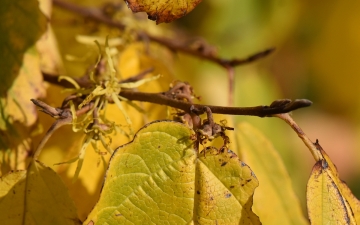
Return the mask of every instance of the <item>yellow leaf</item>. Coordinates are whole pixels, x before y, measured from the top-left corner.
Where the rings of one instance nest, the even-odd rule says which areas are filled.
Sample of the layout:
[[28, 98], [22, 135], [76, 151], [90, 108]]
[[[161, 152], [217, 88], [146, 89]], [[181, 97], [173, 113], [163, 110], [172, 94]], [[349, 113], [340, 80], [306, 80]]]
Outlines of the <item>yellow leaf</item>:
[[76, 209], [72, 201], [68, 195], [66, 188], [56, 173], [52, 170], [41, 163], [33, 161], [27, 171], [19, 171], [13, 172], [1, 178], [0, 183], [0, 220], [2, 224], [12, 225], [25, 224], [47, 224], [70, 224], [68, 225], [80, 224], [77, 218]]
[[127, 223], [138, 224], [204, 224], [208, 223], [219, 224], [260, 224], [259, 219], [251, 210], [253, 193], [258, 184], [257, 179], [248, 166], [241, 162], [232, 151], [220, 153], [214, 150], [206, 151], [206, 157], [200, 155], [193, 149], [190, 137], [194, 132], [182, 124], [171, 121], [155, 122], [147, 125], [138, 132], [132, 142], [117, 149], [111, 159], [99, 201], [83, 224], [123, 224]]
[[259, 180], [260, 184], [254, 196], [254, 211], [260, 218], [263, 224], [285, 224], [307, 224], [303, 214], [297, 197], [294, 192], [290, 178], [282, 161], [279, 155], [269, 141], [257, 130], [247, 123], [241, 123], [236, 128], [237, 140], [239, 151], [241, 155], [241, 160], [249, 164]]
[[[121, 54], [118, 63], [118, 69], [123, 78], [125, 79], [140, 73], [149, 68], [153, 68], [153, 71], [149, 73], [146, 77], [153, 77], [157, 75], [162, 75], [159, 79], [150, 82], [139, 87], [138, 90], [144, 92], [151, 92], [153, 93], [167, 91], [169, 88], [169, 84], [175, 79], [170, 69], [172, 61], [169, 55], [166, 55], [166, 52], [161, 52], [155, 45], [150, 45], [150, 52], [153, 54], [148, 54], [143, 43], [137, 42], [138, 43], [133, 43], [127, 46]], [[167, 115], [165, 106], [147, 103], [140, 103], [139, 105], [145, 110], [145, 114], [135, 113], [137, 114], [127, 113], [133, 115], [130, 119], [138, 125], [133, 124], [133, 129], [136, 130], [140, 129], [143, 125], [151, 121], [162, 119], [165, 119]], [[165, 64], [163, 58], [167, 59]], [[131, 106], [126, 108], [131, 109]]]
[[6, 87], [8, 88], [6, 96], [0, 96], [0, 149], [5, 150], [0, 152], [1, 174], [5, 174], [14, 169], [25, 169], [27, 164], [26, 163], [32, 146], [30, 136], [32, 130], [31, 126], [34, 125], [38, 117], [36, 106], [29, 100], [32, 98], [40, 98], [45, 97], [45, 88], [43, 82], [42, 75], [40, 71], [39, 56], [35, 48], [31, 47], [25, 52], [22, 65], [17, 76], [13, 82], [11, 87]]
[[[40, 62], [41, 71], [46, 72], [52, 74], [65, 74], [63, 63], [61, 57], [58, 47], [58, 45], [51, 23], [48, 23], [46, 32], [42, 36], [36, 44], [37, 49], [40, 55], [41, 55]], [[52, 11], [52, 0], [39, 0], [39, 7], [42, 12], [47, 18], [51, 19]]]
[[38, 5], [39, 4], [37, 0], [20, 0], [16, 1], [8, 0], [3, 0], [1, 4], [0, 11], [0, 33], [3, 35], [0, 35], [0, 68], [2, 68], [0, 74], [0, 92], [2, 97], [7, 89], [12, 86], [12, 83], [18, 74], [20, 68], [23, 61], [23, 57], [26, 50], [36, 42], [40, 36], [46, 29], [47, 19], [40, 11]]
[[206, 151], [206, 155], [201, 154], [196, 164], [196, 184], [195, 206], [194, 210], [195, 216], [195, 224], [260, 224], [259, 217], [252, 212], [253, 198], [253, 194], [256, 187], [258, 187], [259, 183], [255, 175], [247, 165], [239, 160], [236, 154], [229, 150], [227, 152], [218, 154], [217, 150], [211, 149], [210, 151]]
[[134, 13], [139, 12], [145, 12], [148, 14], [148, 18], [152, 20], [156, 21], [157, 24], [164, 22], [171, 22], [184, 16], [194, 9], [202, 0], [185, 0], [181, 1], [169, 0], [165, 1], [165, 0], [160, 1], [142, 0], [125, 0], [128, 6]]
[[355, 224], [360, 223], [360, 203], [351, 192], [350, 190], [344, 182], [340, 180], [336, 167], [328, 156], [318, 143], [314, 144], [320, 152], [323, 158], [317, 162], [314, 166], [309, 179], [307, 187], [307, 202], [309, 218], [312, 224]]
[[[23, 63], [20, 70], [18, 75], [9, 89], [6, 98], [1, 98], [2, 103], [6, 112], [6, 117], [11, 117], [13, 121], [18, 121], [22, 123], [26, 126], [30, 126], [34, 124], [37, 118], [37, 111], [36, 106], [29, 100], [32, 98], [36, 99], [45, 97], [45, 88], [43, 82], [42, 75], [40, 69], [39, 57], [37, 52], [33, 46], [25, 53]], [[3, 125], [4, 121], [0, 120], [0, 129], [6, 129]]]
[[[77, 167], [77, 163], [58, 165], [54, 165], [54, 164], [66, 161], [79, 155], [79, 153], [84, 135], [79, 133], [72, 132], [71, 126], [65, 126], [56, 131], [44, 147], [39, 159], [42, 161], [47, 163], [52, 169], [58, 173], [68, 189], [69, 194], [71, 198], [75, 203], [78, 213], [79, 220], [84, 220], [97, 200], [102, 186], [101, 181], [104, 175], [104, 167], [103, 167], [100, 155], [96, 153], [91, 145], [86, 149], [86, 154], [78, 180], [74, 184], [72, 181]], [[48, 116], [39, 114], [44, 127], [49, 127], [54, 120]], [[121, 136], [119, 138], [114, 140], [111, 146], [113, 149], [121, 143], [127, 142], [127, 139]], [[106, 154], [104, 157], [107, 163], [111, 154]], [[105, 153], [106, 151], [99, 143], [100, 151]], [[113, 106], [112, 111], [119, 113], [115, 106]]]

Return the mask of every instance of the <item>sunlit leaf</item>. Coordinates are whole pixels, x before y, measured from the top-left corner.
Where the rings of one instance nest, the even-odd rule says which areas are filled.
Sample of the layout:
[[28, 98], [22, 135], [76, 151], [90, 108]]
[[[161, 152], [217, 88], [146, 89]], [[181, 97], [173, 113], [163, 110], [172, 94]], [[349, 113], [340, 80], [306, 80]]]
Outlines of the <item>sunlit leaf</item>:
[[111, 159], [99, 201], [84, 223], [85, 224], [93, 223], [98, 224], [122, 224], [126, 223], [141, 224], [188, 224], [192, 223], [199, 224], [213, 223], [224, 224], [260, 224], [259, 219], [251, 210], [253, 193], [259, 182], [248, 166], [241, 162], [232, 151], [220, 153], [214, 150], [207, 151], [206, 156], [200, 155], [193, 149], [190, 137], [194, 132], [182, 124], [171, 121], [164, 121], [149, 124], [139, 131], [132, 142], [117, 149]]
[[[52, 74], [65, 74], [65, 72], [63, 64], [59, 50], [57, 41], [53, 31], [51, 23], [48, 23], [46, 32], [42, 35], [40, 39], [36, 44], [37, 49], [40, 55], [40, 66], [42, 71]], [[39, 0], [39, 5], [40, 9], [44, 14], [47, 18], [51, 18], [52, 10], [52, 1], [48, 0]]]
[[24, 55], [23, 63], [17, 76], [7, 91], [6, 96], [0, 96], [0, 150], [0, 161], [2, 173], [5, 174], [14, 169], [25, 169], [27, 164], [25, 161], [29, 156], [29, 152], [31, 148], [31, 140], [29, 137], [31, 134], [31, 126], [34, 125], [38, 117], [36, 106], [30, 101], [30, 98], [41, 98], [45, 96], [45, 88], [40, 70], [39, 55], [33, 46], [26, 51]]
[[350, 190], [344, 182], [340, 180], [336, 167], [328, 156], [318, 143], [315, 143], [323, 158], [314, 165], [307, 187], [307, 202], [309, 218], [312, 224], [360, 224], [360, 201], [352, 194]]
[[[43, 82], [42, 75], [40, 71], [40, 67], [39, 56], [35, 48], [30, 48], [24, 55], [24, 60], [18, 75], [9, 89], [5, 98], [1, 98], [2, 103], [6, 112], [6, 117], [11, 117], [12, 121], [18, 121], [26, 126], [30, 126], [34, 124], [37, 118], [37, 113], [36, 106], [29, 100], [32, 98], [40, 98], [45, 96], [45, 88]], [[5, 130], [4, 121], [0, 118], [0, 129]]]
[[143, 0], [125, 0], [128, 6], [134, 13], [139, 12], [145, 12], [148, 14], [148, 18], [157, 22], [157, 24], [164, 22], [171, 22], [175, 20], [184, 16], [194, 9], [202, 0], [189, 0], [177, 1], [173, 0], [167, 1], [163, 0], [159, 1]]
[[260, 224], [259, 217], [252, 212], [253, 198], [254, 189], [260, 184], [255, 175], [247, 165], [239, 160], [239, 158], [230, 150], [224, 153], [218, 154], [217, 150], [211, 149], [210, 151], [206, 151], [206, 155], [201, 154], [196, 165], [196, 182], [195, 209], [195, 224], [207, 224], [211, 223], [226, 224]]
[[39, 4], [37, 0], [19, 0], [15, 1], [11, 0], [4, 0], [1, 2], [0, 13], [0, 58], [0, 68], [2, 68], [0, 74], [0, 94], [4, 95], [7, 89], [12, 86], [12, 83], [16, 77], [20, 69], [25, 51], [37, 41], [45, 30], [47, 22], [45, 17], [39, 9]]
[[260, 218], [263, 224], [307, 224], [299, 203], [299, 201], [294, 192], [292, 187], [290, 178], [279, 155], [269, 141], [257, 130], [247, 123], [241, 123], [236, 128], [237, 142], [240, 154], [241, 154], [241, 160], [249, 164], [259, 180], [260, 184], [254, 195], [254, 203], [253, 210]]
[[77, 218], [76, 209], [72, 201], [69, 197], [65, 186], [61, 180], [55, 172], [41, 163], [39, 162], [32, 162], [27, 171], [15, 171], [1, 178], [0, 183], [0, 220], [2, 224], [12, 225], [25, 224], [45, 224], [61, 224], [68, 225], [80, 224]]

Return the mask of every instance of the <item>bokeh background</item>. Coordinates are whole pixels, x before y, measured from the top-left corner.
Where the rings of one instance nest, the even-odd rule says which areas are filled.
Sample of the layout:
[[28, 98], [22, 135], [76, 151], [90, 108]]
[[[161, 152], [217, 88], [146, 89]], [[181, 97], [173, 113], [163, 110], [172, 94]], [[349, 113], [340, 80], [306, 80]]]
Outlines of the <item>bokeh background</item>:
[[[342, 178], [350, 187], [356, 196], [360, 198], [360, 157], [359, 153], [360, 119], [360, 103], [358, 99], [360, 92], [360, 1], [342, 1], [276, 0], [267, 1], [261, 0], [204, 0], [193, 12], [177, 21], [176, 25], [193, 35], [204, 38], [216, 47], [223, 58], [243, 58], [273, 46], [277, 50], [267, 58], [236, 69], [235, 92], [235, 106], [249, 106], [267, 104], [277, 98], [307, 98], [313, 102], [313, 106], [293, 112], [293, 118], [313, 141], [317, 139], [336, 164]], [[261, 118], [235, 117], [235, 121], [248, 121], [261, 130], [272, 142], [281, 155], [289, 172], [295, 189], [305, 210], [305, 186], [314, 162], [310, 153], [294, 132], [284, 122], [274, 118]], [[226, 105], [228, 97], [226, 71], [215, 64], [179, 54], [176, 63], [176, 72], [178, 77], [185, 78], [194, 86], [196, 92], [202, 96], [204, 103]]]

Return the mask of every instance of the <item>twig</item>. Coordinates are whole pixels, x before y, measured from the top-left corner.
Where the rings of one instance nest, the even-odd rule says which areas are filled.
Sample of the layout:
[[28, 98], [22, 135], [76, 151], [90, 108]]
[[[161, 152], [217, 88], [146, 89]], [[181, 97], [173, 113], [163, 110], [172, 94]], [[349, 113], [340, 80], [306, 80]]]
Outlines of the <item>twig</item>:
[[53, 4], [67, 10], [75, 13], [78, 15], [98, 21], [117, 28], [122, 30], [126, 27], [124, 25], [115, 21], [108, 17], [100, 10], [96, 8], [92, 8], [80, 6], [72, 3], [60, 0], [53, 0]]
[[249, 63], [265, 57], [271, 53], [275, 50], [275, 48], [271, 48], [261, 52], [255, 54], [248, 57], [244, 59], [224, 59], [217, 57], [212, 54], [206, 54], [205, 52], [201, 51], [194, 50], [193, 48], [189, 48], [170, 39], [161, 37], [152, 36], [147, 34], [148, 38], [152, 41], [156, 42], [167, 47], [172, 50], [182, 52], [199, 58], [213, 62], [225, 68], [235, 67]]
[[[158, 93], [154, 93], [136, 92], [132, 90], [122, 89], [119, 95], [131, 101], [135, 101], [148, 102], [163, 105], [165, 105], [182, 110], [187, 113], [192, 113], [193, 111], [191, 109], [198, 111], [200, 113], [204, 113], [204, 107], [209, 107], [212, 113], [218, 114], [241, 115], [245, 115], [263, 117], [271, 116], [274, 114], [278, 114], [290, 112], [297, 109], [309, 106], [313, 103], [306, 99], [299, 99], [292, 101], [288, 99], [283, 99], [274, 101], [270, 106], [241, 107], [228, 107], [207, 105], [195, 104], [173, 98], [171, 93], [165, 92]], [[44, 80], [57, 85], [61, 85], [64, 83], [53, 82], [58, 79], [50, 79], [49, 81], [47, 76], [44, 76]], [[86, 85], [88, 84], [79, 84], [79, 86]]]
[[[70, 110], [66, 109], [61, 109], [52, 107], [43, 102], [39, 100], [31, 99], [31, 100], [36, 106], [40, 107], [40, 111], [41, 111], [51, 116], [56, 119], [57, 119], [51, 126], [48, 130], [45, 135], [41, 140], [33, 156], [34, 160], [37, 160], [41, 152], [41, 151], [51, 136], [56, 130], [65, 125], [70, 124], [71, 124], [73, 118], [71, 113]], [[76, 116], [82, 115], [88, 111], [93, 107], [93, 103], [91, 103], [86, 105], [82, 108], [81, 109], [76, 111]]]
[[145, 70], [134, 76], [132, 76], [126, 79], [120, 81], [120, 83], [122, 83], [135, 82], [140, 80], [146, 75], [149, 73], [153, 72], [154, 70], [154, 68], [150, 67], [152, 68], [149, 68]]
[[[252, 62], [268, 55], [275, 50], [274, 48], [268, 49], [250, 56], [244, 59], [226, 59], [220, 58], [210, 53], [189, 47], [174, 40], [167, 38], [160, 37], [154, 36], [144, 32], [138, 32], [138, 37], [144, 39], [144, 38], [154, 42], [156, 42], [174, 51], [178, 51], [187, 54], [206, 60], [211, 61], [225, 68], [234, 67]], [[81, 6], [68, 2], [60, 0], [53, 0], [54, 5], [62, 8], [84, 17], [89, 18], [107, 25], [113, 27], [123, 30], [125, 29], [125, 25], [119, 22], [115, 21], [108, 17], [100, 10], [96, 8], [85, 7]]]
[[284, 105], [265, 106], [245, 107], [228, 107], [207, 105], [195, 104], [190, 103], [170, 98], [166, 94], [166, 92], [160, 93], [151, 93], [137, 92], [125, 90], [120, 91], [120, 96], [127, 98], [128, 100], [135, 101], [149, 102], [157, 104], [166, 105], [175, 108], [180, 109], [188, 113], [192, 113], [191, 107], [196, 110], [200, 113], [204, 113], [205, 111], [204, 107], [209, 107], [212, 113], [217, 114], [243, 115], [263, 117], [271, 116], [274, 114], [278, 114], [290, 112], [297, 109], [309, 106], [313, 103], [306, 99], [299, 99], [292, 101], [288, 99], [276, 100], [276, 102], [284, 102]]
[[317, 140], [314, 144], [310, 139], [309, 139], [303, 131], [296, 123], [288, 113], [284, 113], [286, 114], [277, 114], [272, 116], [277, 117], [283, 120], [288, 124], [291, 126], [291, 127], [298, 135], [302, 140], [304, 143], [308, 148], [316, 161], [322, 160], [324, 158], [319, 150], [319, 145]]
[[235, 74], [234, 67], [229, 67], [227, 68], [228, 80], [228, 106], [233, 106], [234, 102], [234, 97], [233, 99], [234, 94], [235, 78]]
[[[42, 72], [44, 80], [50, 83], [54, 84], [59, 85], [66, 88], [72, 88], [74, 84], [72, 84], [66, 80], [62, 80], [60, 81], [58, 80], [59, 76], [60, 75], [47, 73], [46, 72]], [[120, 81], [119, 83], [135, 82], [141, 79], [146, 75], [154, 70], [153, 68], [148, 68], [136, 75], [130, 77], [126, 79]], [[80, 87], [82, 87], [86, 88], [92, 85], [90, 81], [89, 76], [90, 75], [86, 74], [79, 78], [73, 77], [72, 77]]]
[[[50, 83], [59, 85], [66, 88], [72, 88], [74, 87], [71, 83], [66, 80], [64, 80], [58, 81], [59, 75], [55, 74], [45, 73], [47, 72], [42, 72], [44, 80]], [[87, 87], [91, 85], [91, 84], [89, 81], [89, 79], [83, 79], [86, 75], [86, 78], [88, 78], [88, 76], [87, 74], [80, 78], [77, 78], [73, 77], [77, 84], [78, 83], [80, 87]]]

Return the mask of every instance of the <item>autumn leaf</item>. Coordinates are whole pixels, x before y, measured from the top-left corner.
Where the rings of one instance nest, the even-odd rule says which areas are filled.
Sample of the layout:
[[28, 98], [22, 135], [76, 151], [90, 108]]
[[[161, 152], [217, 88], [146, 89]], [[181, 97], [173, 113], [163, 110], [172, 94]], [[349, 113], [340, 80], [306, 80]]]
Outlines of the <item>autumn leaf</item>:
[[[259, 180], [260, 184], [254, 196], [254, 203], [253, 210], [260, 218], [263, 224], [307, 224], [303, 214], [297, 197], [294, 192], [289, 175], [279, 155], [269, 141], [257, 130], [248, 123], [241, 123], [236, 128], [236, 134], [239, 151], [242, 160], [248, 164], [249, 164]], [[272, 211], [276, 209], [276, 213]], [[270, 206], [273, 210], [269, 209]]]
[[336, 167], [326, 153], [316, 141], [315, 145], [322, 157], [314, 166], [309, 179], [307, 187], [307, 204], [309, 217], [312, 224], [360, 224], [360, 202], [351, 192], [347, 185], [342, 181], [341, 181]]
[[56, 173], [48, 167], [41, 163], [32, 161], [27, 171], [16, 171], [2, 177], [0, 181], [0, 221], [4, 224], [10, 225], [27, 224], [59, 224], [70, 225], [79, 224], [79, 220], [77, 218], [76, 209], [72, 201], [69, 196], [65, 186]]
[[100, 198], [97, 204], [89, 215], [84, 224], [121, 224], [126, 222], [136, 224], [187, 224], [191, 223], [196, 224], [212, 223], [223, 224], [260, 224], [259, 219], [251, 210], [253, 193], [259, 182], [248, 166], [240, 161], [235, 154], [230, 151], [218, 154], [215, 150], [206, 151], [206, 157], [202, 155], [198, 156], [197, 152], [193, 149], [190, 137], [194, 132], [182, 124], [170, 120], [148, 124], [138, 132], [132, 142], [117, 149], [111, 159]]
[[258, 187], [259, 183], [258, 179], [249, 167], [244, 163], [240, 161], [236, 154], [229, 150], [219, 155], [217, 150], [210, 148], [205, 155], [201, 153], [196, 165], [196, 184], [195, 207], [195, 224], [207, 224], [211, 223], [226, 224], [260, 224], [259, 217], [252, 212], [253, 198], [254, 189]]
[[10, 0], [4, 0], [1, 2], [0, 13], [0, 34], [1, 32], [0, 41], [0, 66], [1, 70], [0, 83], [1, 81], [0, 90], [0, 95], [3, 96], [8, 88], [12, 86], [12, 83], [16, 77], [21, 67], [25, 51], [37, 41], [45, 30], [47, 22], [45, 17], [39, 9], [39, 4], [37, 0], [20, 0], [16, 1]]
[[180, 1], [170, 0], [165, 1], [165, 0], [158, 1], [144, 0], [125, 0], [128, 6], [134, 13], [139, 12], [147, 12], [149, 20], [154, 20], [158, 24], [164, 22], [168, 23], [180, 18], [184, 16], [194, 9], [202, 0], [184, 0]]
[[[26, 126], [30, 126], [34, 124], [37, 118], [37, 111], [36, 106], [29, 100], [32, 98], [40, 98], [45, 97], [45, 89], [42, 76], [40, 69], [39, 55], [34, 47], [30, 47], [24, 55], [24, 60], [19, 72], [12, 85], [7, 92], [7, 96], [5, 98], [1, 98], [2, 104], [6, 112], [6, 117], [11, 117], [11, 121], [16, 121], [20, 122]], [[4, 130], [7, 128], [3, 126], [3, 120], [0, 120], [0, 129]]]
[[33, 125], [37, 118], [36, 108], [28, 99], [35, 98], [44, 97], [45, 91], [42, 82], [42, 77], [40, 71], [39, 56], [34, 47], [35, 43], [46, 29], [47, 21], [45, 17], [39, 10], [38, 1], [34, 0], [21, 0], [17, 1], [7, 0], [1, 1], [0, 14], [0, 30], [1, 34], [0, 39], [0, 66], [1, 70], [0, 75], [0, 149], [0, 158], [1, 169], [0, 174], [5, 174], [12, 169], [24, 169], [26, 165], [25, 161], [30, 150], [31, 142], [29, 136], [31, 132], [29, 126]]
[[45, 96], [45, 89], [40, 69], [39, 56], [35, 48], [36, 47], [30, 47], [25, 53], [22, 65], [17, 76], [8, 90], [6, 96], [0, 97], [0, 148], [5, 151], [0, 151], [0, 160], [1, 168], [0, 175], [5, 174], [14, 169], [25, 169], [28, 162], [26, 162], [29, 156], [29, 152], [31, 151], [31, 143], [32, 139], [29, 138], [32, 130], [31, 126], [34, 125], [38, 117], [36, 106], [28, 99], [33, 98], [40, 98]]

